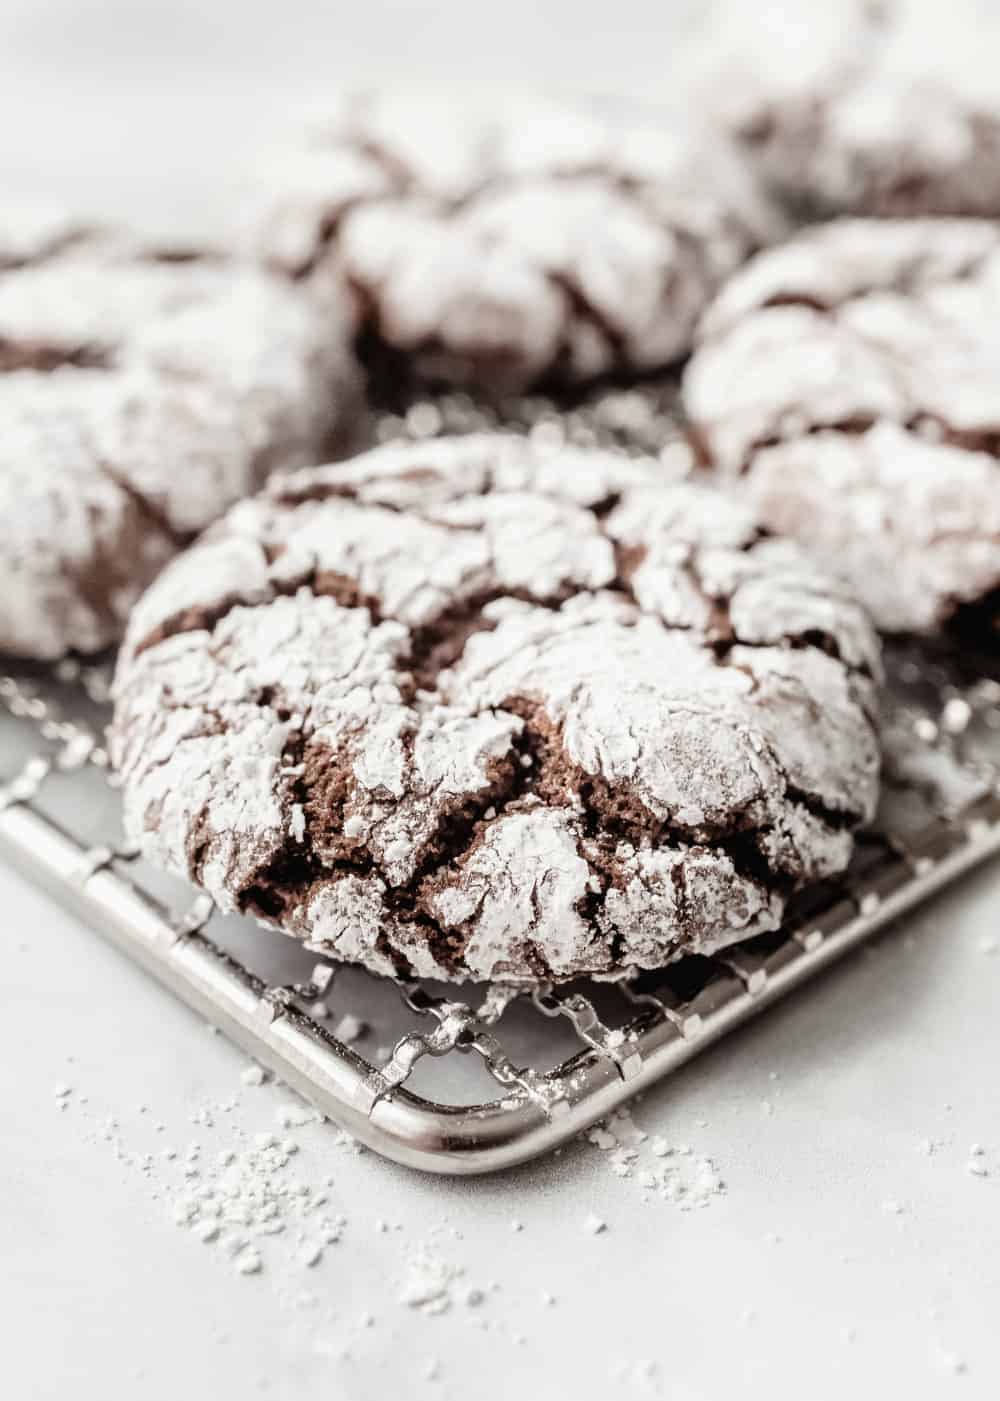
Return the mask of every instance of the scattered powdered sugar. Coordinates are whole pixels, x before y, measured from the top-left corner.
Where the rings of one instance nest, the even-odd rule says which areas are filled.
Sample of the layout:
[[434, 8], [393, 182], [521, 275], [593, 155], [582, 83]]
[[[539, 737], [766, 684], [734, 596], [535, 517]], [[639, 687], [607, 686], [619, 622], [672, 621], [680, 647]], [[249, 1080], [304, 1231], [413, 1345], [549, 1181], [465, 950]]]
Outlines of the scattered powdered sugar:
[[304, 1101], [289, 1101], [279, 1107], [276, 1114], [277, 1120], [282, 1128], [295, 1128], [319, 1121], [321, 1117], [315, 1109]]
[[[92, 1125], [91, 1140], [110, 1147], [117, 1161], [137, 1173], [179, 1234], [232, 1278], [233, 1288], [268, 1291], [291, 1320], [292, 1330], [313, 1354], [341, 1361], [365, 1354], [364, 1337], [388, 1323], [395, 1339], [409, 1317], [417, 1329], [438, 1328], [450, 1348], [455, 1329], [481, 1329], [518, 1347], [545, 1339], [557, 1294], [538, 1284], [563, 1282], [566, 1263], [615, 1246], [613, 1213], [595, 1193], [593, 1209], [565, 1219], [553, 1241], [549, 1224], [536, 1215], [483, 1217], [479, 1249], [493, 1249], [499, 1270], [512, 1251], [515, 1265], [502, 1282], [470, 1278], [476, 1256], [459, 1248], [464, 1233], [446, 1217], [434, 1223], [421, 1212], [420, 1235], [409, 1232], [406, 1218], [354, 1214], [349, 1224], [338, 1170], [331, 1174], [330, 1148], [352, 1142], [284, 1088], [237, 1071], [238, 1092], [195, 1104], [170, 1126], [177, 1133], [155, 1152], [141, 1150], [168, 1129], [147, 1102], [133, 1106], [128, 1133], [117, 1116], [87, 1110], [86, 1086], [55, 1084], [54, 1103], [70, 1110], [65, 1119]], [[584, 1135], [614, 1176], [634, 1184], [649, 1204], [659, 1197], [683, 1211], [707, 1207], [727, 1191], [718, 1167], [699, 1147], [643, 1128], [630, 1109], [621, 1109]], [[964, 1156], [972, 1176], [989, 1177], [995, 1150], [989, 1143], [925, 1139], [923, 1150], [960, 1171]], [[396, 1308], [394, 1318], [383, 1321], [380, 1312], [330, 1306], [363, 1275], [363, 1261], [381, 1251], [374, 1288]], [[613, 1377], [643, 1395], [662, 1392], [665, 1361], [634, 1356], [614, 1366]], [[534, 1274], [523, 1289], [518, 1263], [524, 1248], [542, 1240], [551, 1252], [551, 1276]], [[528, 1307], [541, 1331], [534, 1338], [517, 1313], [490, 1307], [498, 1295], [513, 1309]], [[965, 1371], [965, 1360], [940, 1348], [940, 1368], [953, 1373]], [[908, 1216], [911, 1206], [892, 1197], [881, 1204], [889, 1215]], [[709, 1128], [705, 1118], [687, 1118], [692, 1137]], [[433, 1356], [423, 1373], [430, 1380], [441, 1376], [441, 1363]], [[573, 1280], [558, 1295], [573, 1309]], [[768, 1231], [761, 1243], [777, 1248], [783, 1237]], [[968, 1186], [969, 1193], [990, 1192], [990, 1183]], [[839, 1335], [846, 1342], [855, 1335], [849, 1328]]]
[[682, 1211], [704, 1208], [726, 1193], [726, 1185], [713, 1159], [695, 1154], [688, 1144], [671, 1145], [661, 1134], [651, 1137], [636, 1124], [629, 1109], [622, 1108], [587, 1133], [588, 1142], [606, 1154], [610, 1171], [617, 1177], [633, 1181], [645, 1191], [656, 1194]]
[[172, 1209], [175, 1221], [196, 1231], [200, 1240], [210, 1244], [218, 1239], [224, 1249], [233, 1253], [234, 1268], [241, 1274], [258, 1273], [264, 1267], [263, 1240], [287, 1233], [296, 1240], [294, 1257], [307, 1268], [319, 1262], [324, 1246], [339, 1242], [346, 1224], [343, 1217], [329, 1211], [327, 1192], [313, 1188], [287, 1170], [299, 1147], [293, 1139], [278, 1140], [274, 1134], [263, 1132], [255, 1134], [250, 1144], [222, 1152], [210, 1163], [199, 1152], [189, 1153], [189, 1161], [194, 1167], [186, 1186], [175, 1198]]
[[[336, 1208], [333, 1176], [318, 1178], [315, 1162], [302, 1174], [294, 1169], [302, 1147], [299, 1138], [265, 1129], [250, 1131], [242, 1126], [247, 1115], [233, 1115], [241, 1105], [237, 1095], [216, 1102], [199, 1104], [188, 1119], [215, 1138], [215, 1146], [197, 1137], [182, 1147], [168, 1144], [157, 1152], [138, 1151], [128, 1145], [118, 1115], [109, 1115], [100, 1120], [92, 1137], [110, 1147], [118, 1163], [138, 1171], [148, 1184], [152, 1198], [163, 1203], [170, 1220], [202, 1244], [215, 1250], [237, 1275], [254, 1276], [276, 1268], [280, 1274], [318, 1267], [327, 1249], [341, 1241], [347, 1227], [347, 1217]], [[349, 1134], [322, 1123], [321, 1116], [304, 1103], [288, 1101], [275, 1112], [281, 1129], [321, 1129], [324, 1154], [332, 1147], [361, 1150]], [[167, 1129], [162, 1122], [150, 1119], [147, 1104], [139, 1104], [136, 1132], [159, 1134]], [[266, 1082], [260, 1066], [251, 1063], [239, 1075], [240, 1084], [254, 1091]], [[71, 1088], [58, 1084], [55, 1101], [63, 1109], [70, 1103]], [[82, 1113], [88, 1096], [77, 1095], [77, 1113]]]
[[452, 1286], [463, 1272], [461, 1268], [450, 1263], [425, 1248], [421, 1248], [409, 1261], [407, 1272], [399, 1291], [398, 1298], [401, 1303], [427, 1314], [439, 1314], [448, 1310], [454, 1302]]

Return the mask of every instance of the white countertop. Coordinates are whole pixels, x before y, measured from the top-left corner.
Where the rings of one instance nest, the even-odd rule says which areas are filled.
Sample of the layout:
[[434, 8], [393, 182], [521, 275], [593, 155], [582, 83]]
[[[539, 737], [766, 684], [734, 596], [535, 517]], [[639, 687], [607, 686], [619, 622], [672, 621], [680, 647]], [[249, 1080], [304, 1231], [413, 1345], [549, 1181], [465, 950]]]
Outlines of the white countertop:
[[[634, 1123], [648, 1134], [627, 1177], [615, 1175], [615, 1154], [585, 1142], [500, 1179], [456, 1181], [423, 1178], [343, 1145], [328, 1125], [279, 1126], [287, 1091], [242, 1083], [246, 1060], [105, 944], [15, 877], [0, 871], [0, 1123], [0, 1305], [3, 1393], [14, 1401], [62, 1398], [383, 1398], [389, 1395], [724, 1398], [737, 1394], [811, 1401], [879, 1393], [994, 1398], [1000, 1386], [1000, 955], [985, 951], [997, 930], [1000, 871], [996, 863], [763, 1019], [710, 1051], [634, 1108]], [[0, 24], [0, 168], [10, 185], [182, 225], [226, 210], [241, 159], [289, 100], [315, 94], [327, 75], [367, 80], [386, 71], [532, 79], [605, 89], [654, 86], [670, 46], [661, 6], [626, 0], [609, 30], [595, 4], [507, 5], [490, 17], [475, 5], [370, 3], [348, 17], [337, 6], [7, 0]], [[341, 1238], [306, 1266], [315, 1220], [287, 1212], [286, 1230], [262, 1242], [260, 1273], [238, 1275], [221, 1241], [205, 1243], [173, 1218], [191, 1185], [219, 1177], [219, 1154], [246, 1154], [256, 1134], [274, 1132], [299, 1148], [278, 1176], [328, 1196], [319, 1215], [345, 1218]], [[689, 1212], [641, 1185], [658, 1135], [681, 1179], [709, 1157], [726, 1187]], [[436, 1314], [404, 1302], [415, 1252], [456, 1273]]]
[[[386, 1397], [397, 1387], [432, 1396], [490, 1398], [517, 1394], [712, 1398], [751, 1393], [816, 1401], [890, 1387], [917, 1399], [958, 1384], [964, 1397], [995, 1397], [1000, 1380], [996, 1328], [1000, 1307], [1000, 954], [987, 952], [1000, 890], [996, 865], [701, 1058], [633, 1109], [638, 1127], [715, 1164], [726, 1190], [690, 1212], [640, 1185], [651, 1139], [629, 1177], [616, 1176], [612, 1153], [579, 1141], [554, 1158], [498, 1178], [458, 1181], [424, 1178], [342, 1145], [331, 1126], [279, 1127], [290, 1094], [273, 1084], [244, 1085], [245, 1058], [97, 938], [14, 877], [3, 876], [0, 1099], [5, 1109], [0, 1204], [4, 1373], [16, 1401], [77, 1395], [117, 1398]], [[303, 1263], [298, 1220], [261, 1244], [261, 1272], [239, 1276], [220, 1241], [204, 1244], [174, 1220], [190, 1143], [200, 1144], [199, 1171], [211, 1179], [220, 1152], [244, 1152], [256, 1134], [274, 1132], [299, 1146], [284, 1175], [328, 1196], [323, 1212], [346, 1218], [342, 1236], [313, 1267]], [[446, 1312], [428, 1316], [403, 1301], [413, 1254], [427, 1253], [457, 1275]], [[586, 1230], [592, 1214], [607, 1223], [600, 1235]]]

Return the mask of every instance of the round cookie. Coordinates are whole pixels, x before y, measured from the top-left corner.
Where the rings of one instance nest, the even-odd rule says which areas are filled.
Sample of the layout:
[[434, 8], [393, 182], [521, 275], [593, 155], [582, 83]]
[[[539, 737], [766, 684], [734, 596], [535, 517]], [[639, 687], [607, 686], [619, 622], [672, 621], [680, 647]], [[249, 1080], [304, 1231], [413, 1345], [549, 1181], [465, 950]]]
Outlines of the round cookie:
[[958, 0], [946, 8], [926, 0], [851, 0], [834, 4], [779, 3], [753, 7], [727, 0], [710, 10], [685, 65], [697, 74], [692, 84], [695, 99], [751, 155], [773, 189], [807, 214], [855, 213], [894, 216], [930, 214], [1000, 216], [1000, 86], [996, 83], [1000, 25], [976, 0]]
[[760, 255], [730, 281], [706, 315], [683, 384], [684, 407], [704, 458], [730, 476], [741, 476], [747, 496], [767, 526], [800, 538], [826, 567], [840, 573], [883, 631], [924, 633], [968, 619], [987, 626], [997, 613], [1000, 554], [1000, 228], [986, 221], [931, 219], [903, 221], [845, 220], [805, 231], [783, 247]]
[[555, 979], [661, 965], [688, 952], [707, 952], [777, 926], [788, 894], [847, 865], [855, 827], [873, 815], [879, 754], [874, 724], [878, 649], [864, 611], [816, 571], [792, 543], [763, 536], [749, 510], [700, 485], [663, 482], [655, 465], [583, 448], [544, 452], [523, 438], [475, 435], [379, 448], [345, 464], [293, 473], [237, 507], [165, 570], [134, 611], [119, 662], [111, 744], [122, 785], [127, 830], [149, 859], [205, 888], [224, 909], [246, 910], [325, 953], [385, 973], [449, 978]]
[[262, 253], [272, 264], [299, 278], [333, 266], [355, 287], [361, 310], [360, 348], [376, 383], [398, 392], [400, 383], [421, 386], [465, 385], [487, 394], [544, 386], [566, 388], [614, 372], [633, 374], [664, 367], [687, 352], [697, 316], [725, 275], [775, 232], [774, 216], [726, 143], [670, 125], [636, 126], [571, 107], [524, 100], [498, 107], [451, 97], [398, 93], [349, 96], [276, 162], [261, 233]]
[[[0, 248], [12, 252], [0, 277], [0, 652], [37, 659], [97, 651], [120, 638], [130, 606], [166, 559], [240, 497], [256, 489], [273, 467], [291, 467], [328, 455], [354, 409], [357, 375], [346, 347], [350, 323], [347, 304], [331, 290], [326, 314], [283, 280], [214, 256], [146, 249], [122, 235], [76, 236], [72, 223], [37, 218], [0, 229]], [[339, 313], [342, 328], [339, 345], [329, 329]]]

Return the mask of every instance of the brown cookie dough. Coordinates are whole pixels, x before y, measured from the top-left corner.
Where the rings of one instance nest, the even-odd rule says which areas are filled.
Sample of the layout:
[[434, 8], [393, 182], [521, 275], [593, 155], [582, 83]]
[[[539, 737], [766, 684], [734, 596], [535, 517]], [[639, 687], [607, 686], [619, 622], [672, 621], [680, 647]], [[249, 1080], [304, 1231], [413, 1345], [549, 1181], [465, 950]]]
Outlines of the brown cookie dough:
[[728, 474], [742, 477], [746, 492], [768, 527], [796, 535], [847, 581], [883, 631], [923, 633], [972, 619], [986, 627], [995, 616], [1000, 562], [1000, 228], [984, 221], [939, 219], [902, 221], [845, 220], [806, 231], [783, 247], [761, 255], [732, 279], [703, 319], [699, 346], [686, 371], [683, 393], [686, 412], [705, 459]]
[[[356, 372], [347, 348], [350, 323], [347, 304], [331, 290], [327, 315], [280, 279], [214, 255], [146, 248], [119, 234], [91, 236], [68, 221], [39, 216], [0, 226], [0, 652], [33, 658], [54, 659], [69, 651], [96, 652], [119, 638], [130, 606], [166, 559], [237, 499], [255, 489], [275, 466], [295, 466], [325, 456], [356, 410]], [[339, 346], [330, 328], [339, 313], [342, 327]]]
[[688, 351], [694, 322], [722, 278], [775, 231], [774, 216], [726, 143], [666, 123], [660, 128], [627, 125], [575, 108], [524, 101], [491, 108], [462, 98], [398, 93], [349, 97], [275, 162], [261, 235], [262, 253], [272, 264], [299, 278], [333, 266], [353, 284], [361, 307], [360, 347], [376, 384], [395, 395], [406, 383], [435, 386], [462, 384], [481, 392], [509, 392], [539, 385], [567, 388], [613, 372], [643, 373], [669, 364]]
[[223, 908], [247, 910], [326, 953], [382, 972], [453, 978], [560, 978], [661, 964], [775, 928], [792, 890], [845, 868], [855, 827], [873, 814], [879, 753], [873, 722], [878, 649], [863, 610], [813, 569], [793, 544], [763, 536], [750, 512], [703, 486], [663, 483], [655, 464], [570, 447], [547, 453], [518, 437], [477, 435], [384, 447], [342, 465], [293, 473], [235, 509], [163, 573], [135, 610], [119, 663], [112, 745], [123, 788], [127, 829], [150, 859], [207, 889]]
[[781, 3], [750, 7], [741, 0], [725, 0], [708, 11], [685, 66], [696, 73], [693, 98], [750, 152], [772, 187], [803, 212], [814, 214], [858, 213], [891, 216], [930, 214], [1000, 216], [1000, 86], [995, 78], [1000, 57], [1000, 22], [975, 0], [957, 0], [946, 7], [923, 0], [844, 0], [840, 3]]

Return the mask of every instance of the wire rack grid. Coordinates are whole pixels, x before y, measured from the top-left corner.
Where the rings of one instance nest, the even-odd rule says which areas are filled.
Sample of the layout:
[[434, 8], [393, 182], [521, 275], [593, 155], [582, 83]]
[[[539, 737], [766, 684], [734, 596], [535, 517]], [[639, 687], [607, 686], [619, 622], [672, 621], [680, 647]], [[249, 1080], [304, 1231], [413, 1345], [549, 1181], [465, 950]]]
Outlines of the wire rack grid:
[[[942, 683], [936, 668], [910, 659], [894, 664], [895, 677], [916, 676], [925, 699], [894, 700], [886, 732], [899, 751], [889, 759], [886, 809], [879, 828], [863, 838], [848, 876], [799, 900], [781, 931], [736, 946], [713, 958], [689, 957], [661, 973], [628, 976], [611, 985], [492, 987], [460, 1002], [452, 991], [414, 983], [403, 985], [365, 975], [364, 1009], [377, 1038], [384, 1027], [391, 1041], [382, 1052], [365, 1055], [330, 1030], [325, 1015], [345, 975], [326, 963], [310, 967], [293, 981], [280, 981], [246, 965], [279, 937], [261, 929], [241, 930], [252, 958], [234, 956], [229, 921], [220, 920], [207, 897], [164, 891], [113, 831], [117, 806], [101, 735], [103, 673], [87, 667], [73, 681], [24, 674], [0, 677], [6, 781], [0, 788], [0, 853], [54, 893], [182, 999], [348, 1132], [387, 1157], [418, 1168], [451, 1174], [490, 1171], [537, 1156], [591, 1125], [979, 862], [1000, 850], [1000, 684], [984, 679], [965, 687]], [[416, 1068], [457, 1059], [478, 1060], [493, 1085], [493, 1096], [446, 1103], [410, 1087]], [[514, 1055], [501, 1031], [516, 1008], [571, 1034], [569, 1050], [547, 1069]], [[340, 996], [351, 1015], [363, 1002], [346, 986]], [[546, 1048], [535, 1030], [534, 1055], [543, 1061]]]
[[[796, 899], [781, 930], [732, 947], [711, 958], [691, 956], [655, 974], [627, 974], [612, 983], [464, 989], [393, 981], [330, 965], [247, 919], [218, 916], [209, 899], [150, 871], [121, 838], [118, 801], [102, 738], [108, 710], [109, 667], [73, 663], [0, 675], [0, 854], [42, 885], [333, 1121], [375, 1151], [410, 1166], [438, 1173], [469, 1174], [504, 1168], [543, 1154], [594, 1123], [991, 855], [1000, 854], [1000, 685], [997, 660], [898, 648], [890, 651], [883, 726], [886, 753], [884, 802], [875, 828], [861, 837], [849, 873]], [[635, 396], [602, 419], [592, 414], [574, 426], [583, 441], [636, 436]], [[483, 425], [433, 407], [408, 425], [421, 433]], [[648, 434], [673, 450], [663, 424], [653, 423]], [[331, 1030], [332, 1008], [348, 1014]], [[551, 431], [551, 415], [541, 415], [541, 429]]]

